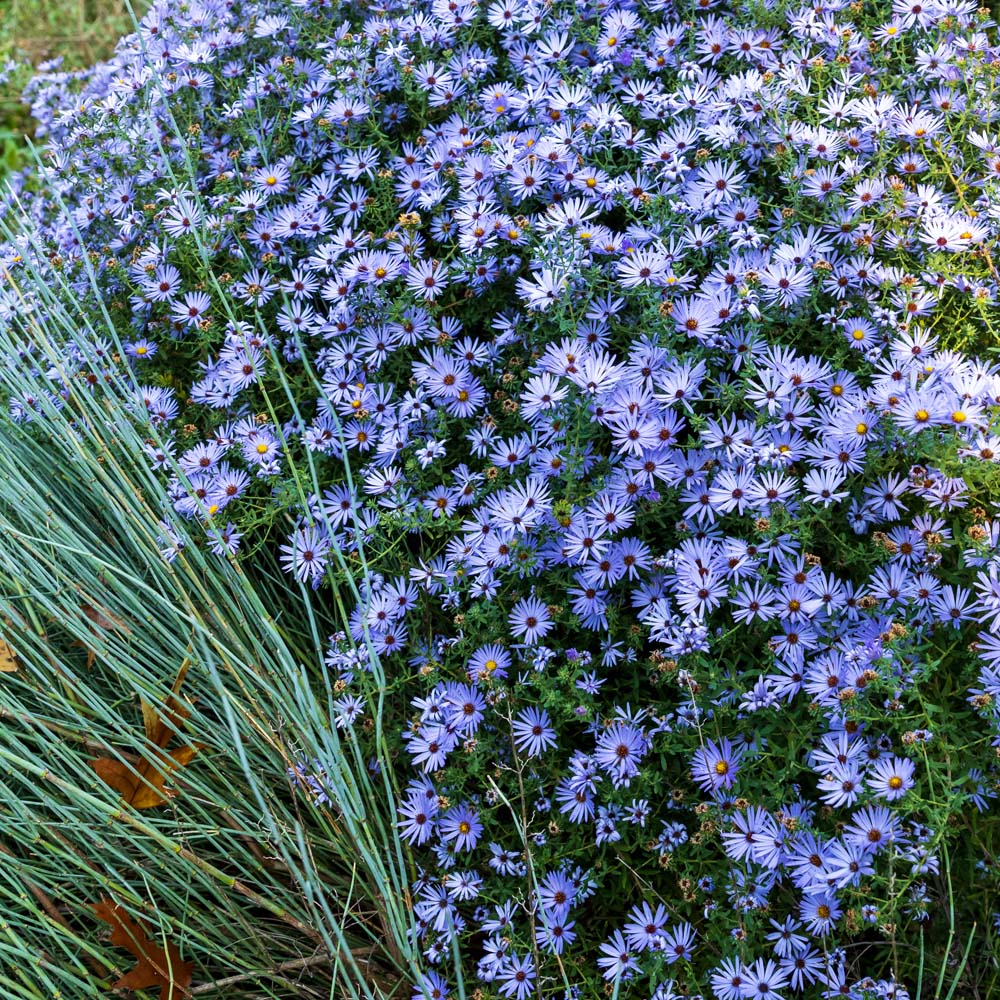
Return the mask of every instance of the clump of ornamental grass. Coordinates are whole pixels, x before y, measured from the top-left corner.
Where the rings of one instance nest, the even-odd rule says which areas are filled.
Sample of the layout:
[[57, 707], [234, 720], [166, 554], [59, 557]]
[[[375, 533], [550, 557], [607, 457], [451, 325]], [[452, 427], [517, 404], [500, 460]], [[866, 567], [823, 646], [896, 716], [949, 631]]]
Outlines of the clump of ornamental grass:
[[[143, 494], [154, 487], [130, 413], [109, 396], [73, 395], [44, 427], [27, 428], [0, 417], [0, 615], [4, 660], [0, 682], [0, 841], [4, 934], [0, 943], [0, 990], [17, 998], [100, 996], [117, 987], [161, 987], [159, 996], [348, 997], [370, 1000], [390, 995], [417, 973], [405, 904], [409, 871], [391, 815], [393, 780], [328, 723], [334, 685], [322, 661], [322, 636], [339, 622], [339, 610], [285, 580], [276, 566], [212, 560], [194, 546], [168, 564], [157, 545], [157, 514]], [[90, 321], [59, 288], [51, 290], [47, 323], [85, 327]], [[322, 761], [323, 804], [304, 808], [300, 758]], [[22, 377], [10, 328], [0, 328], [0, 346], [12, 384]], [[57, 368], [64, 360], [45, 346], [51, 328], [33, 332], [47, 362]], [[385, 739], [375, 727], [373, 747]]]
[[[313, 856], [326, 842], [313, 825], [361, 796], [397, 860], [387, 899], [392, 961], [416, 996], [552, 997], [901, 997], [995, 985], [1000, 625], [996, 336], [1000, 45], [989, 13], [964, 2], [829, 5], [690, 3], [273, 3], [157, 3], [110, 62], [81, 75], [40, 76], [28, 93], [47, 143], [41, 169], [6, 202], [20, 230], [0, 250], [9, 273], [0, 302], [7, 347], [3, 386], [15, 440], [85, 452], [90, 469], [109, 461], [82, 415], [107, 413], [130, 443], [114, 505], [141, 503], [146, 557], [127, 579], [183, 571], [175, 596], [238, 580], [300, 665], [239, 692], [269, 718], [254, 736], [287, 749], [284, 801], [299, 825], [271, 827], [310, 907], [317, 883], [287, 855]], [[212, 669], [197, 691], [193, 661], [171, 706], [179, 667], [162, 680], [154, 756], [185, 782], [211, 758], [194, 720], [243, 670]], [[308, 719], [265, 709], [289, 695], [316, 700]], [[350, 925], [355, 888], [340, 875], [336, 928]], [[380, 869], [365, 854], [367, 898], [379, 914]], [[118, 769], [79, 756], [80, 772], [123, 783]], [[247, 755], [253, 787], [280, 794]]]

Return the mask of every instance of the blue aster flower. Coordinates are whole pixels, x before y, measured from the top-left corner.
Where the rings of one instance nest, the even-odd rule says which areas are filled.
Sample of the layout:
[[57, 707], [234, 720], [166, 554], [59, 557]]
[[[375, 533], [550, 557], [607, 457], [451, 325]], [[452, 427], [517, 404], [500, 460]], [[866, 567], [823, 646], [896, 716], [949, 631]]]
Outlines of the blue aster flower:
[[696, 947], [695, 942], [696, 934], [693, 927], [687, 923], [682, 923], [666, 931], [663, 937], [661, 951], [667, 964], [673, 964], [679, 961], [690, 962]]
[[289, 544], [281, 546], [281, 561], [286, 572], [293, 572], [301, 582], [314, 583], [320, 581], [326, 569], [327, 559], [331, 544], [329, 539], [318, 527], [299, 528], [292, 537]]
[[598, 737], [594, 757], [596, 763], [609, 773], [616, 787], [623, 785], [627, 787], [630, 779], [639, 773], [639, 766], [648, 749], [647, 740], [641, 729], [617, 720]]
[[695, 753], [691, 769], [692, 777], [705, 791], [712, 792], [727, 790], [733, 786], [740, 768], [741, 760], [744, 752], [742, 748], [732, 744], [728, 738], [723, 738], [719, 742], [709, 741]]
[[616, 981], [627, 977], [639, 969], [637, 958], [634, 951], [630, 949], [621, 932], [616, 930], [608, 941], [600, 946], [601, 957], [597, 958], [597, 965], [602, 971], [602, 977], [609, 981]]
[[502, 963], [497, 976], [498, 990], [502, 996], [510, 997], [514, 1000], [524, 1000], [531, 995], [535, 988], [536, 971], [532, 957], [527, 954], [520, 956], [513, 951]]
[[515, 746], [530, 757], [538, 756], [545, 750], [557, 745], [556, 735], [547, 713], [532, 706], [521, 711], [512, 726]]
[[462, 851], [469, 851], [475, 848], [484, 828], [475, 810], [467, 805], [459, 805], [451, 809], [441, 817], [438, 823], [438, 831], [442, 839], [446, 842], [453, 842], [454, 849]]
[[512, 634], [530, 645], [546, 635], [554, 627], [547, 605], [536, 597], [522, 599], [516, 603], [510, 614], [508, 619]]

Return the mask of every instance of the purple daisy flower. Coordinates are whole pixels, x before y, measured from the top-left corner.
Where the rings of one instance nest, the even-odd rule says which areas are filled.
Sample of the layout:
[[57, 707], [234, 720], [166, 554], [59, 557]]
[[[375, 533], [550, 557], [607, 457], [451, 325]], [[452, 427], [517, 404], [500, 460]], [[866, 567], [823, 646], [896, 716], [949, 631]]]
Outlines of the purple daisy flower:
[[610, 940], [600, 946], [601, 957], [597, 958], [597, 965], [602, 971], [602, 977], [606, 980], [612, 981], [620, 979], [628, 974], [638, 970], [639, 966], [634, 953], [630, 948], [622, 935], [621, 931], [616, 930]]
[[695, 940], [696, 934], [692, 926], [688, 923], [682, 923], [664, 934], [662, 953], [667, 964], [673, 964], [678, 961], [691, 961], [695, 948]]
[[531, 757], [538, 756], [546, 749], [556, 746], [557, 740], [548, 713], [533, 706], [521, 711], [512, 726], [516, 748]]
[[505, 678], [511, 665], [511, 656], [503, 646], [495, 643], [491, 643], [476, 650], [469, 659], [466, 670], [471, 680], [476, 681], [490, 678], [501, 679]]
[[744, 748], [734, 747], [728, 738], [724, 738], [718, 742], [709, 741], [695, 753], [691, 769], [692, 775], [696, 783], [706, 791], [714, 793], [731, 788], [735, 782], [739, 770]]
[[330, 548], [330, 539], [314, 526], [297, 529], [289, 544], [281, 546], [281, 563], [286, 572], [293, 572], [300, 581], [307, 583], [320, 582], [326, 568], [326, 558]]
[[779, 990], [788, 985], [789, 978], [787, 973], [771, 959], [758, 958], [752, 966], [745, 966], [743, 972], [745, 978], [741, 988], [743, 998], [765, 998], [765, 1000], [784, 1000]]
[[594, 759], [603, 769], [609, 772], [616, 787], [628, 785], [630, 779], [639, 773], [639, 764], [647, 751], [647, 740], [642, 731], [634, 726], [617, 720], [598, 737]]
[[872, 854], [878, 853], [892, 842], [899, 843], [904, 839], [900, 829], [900, 821], [885, 806], [867, 806], [853, 815], [851, 823], [843, 831], [844, 840], [848, 843], [855, 844]]
[[554, 624], [546, 604], [536, 598], [532, 597], [519, 600], [511, 612], [508, 619], [512, 634], [530, 645], [534, 644], [551, 630]]
[[556, 920], [564, 920], [567, 916], [577, 893], [577, 888], [572, 879], [563, 871], [548, 872], [540, 881], [537, 891], [539, 905], [549, 918]]
[[799, 914], [807, 929], [811, 934], [822, 936], [828, 934], [833, 928], [842, 911], [835, 897], [828, 893], [806, 895], [800, 903]]
[[866, 774], [866, 784], [876, 795], [888, 801], [894, 801], [903, 797], [914, 785], [915, 764], [908, 759], [893, 756], [878, 760], [871, 765]]
[[449, 810], [441, 819], [438, 827], [440, 835], [445, 842], [454, 842], [454, 849], [468, 851], [474, 849], [483, 831], [483, 825], [479, 820], [476, 812], [469, 805], [459, 805]]
[[400, 830], [400, 835], [407, 843], [421, 845], [425, 843], [434, 831], [434, 816], [426, 800], [423, 796], [409, 798], [400, 805], [398, 811], [402, 818], [398, 823]]
[[526, 1000], [534, 991], [534, 983], [536, 975], [534, 964], [531, 956], [527, 954], [522, 957], [513, 952], [503, 963], [501, 970], [497, 978], [499, 983], [498, 989], [500, 994], [506, 997], [510, 997], [514, 1000]]
[[422, 974], [419, 982], [414, 988], [412, 1000], [450, 1000], [450, 988], [448, 982], [437, 972], [431, 970]]
[[658, 948], [663, 942], [663, 935], [669, 921], [668, 912], [662, 904], [657, 904], [655, 912], [648, 902], [644, 901], [641, 905], [632, 908], [629, 920], [623, 928], [630, 946], [639, 951]]

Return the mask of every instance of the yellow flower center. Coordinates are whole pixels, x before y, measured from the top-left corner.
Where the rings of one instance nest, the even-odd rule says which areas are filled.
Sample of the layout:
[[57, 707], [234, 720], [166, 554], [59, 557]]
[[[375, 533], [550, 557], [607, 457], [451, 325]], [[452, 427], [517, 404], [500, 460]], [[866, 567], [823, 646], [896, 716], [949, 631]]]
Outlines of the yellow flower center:
[[893, 790], [899, 790], [903, 785], [903, 779], [897, 775], [893, 775], [888, 781], [889, 788]]
[[919, 409], [914, 415], [915, 420], [919, 422], [926, 422], [929, 418], [929, 413], [924, 409]]
[[829, 906], [822, 904], [817, 907], [817, 916], [821, 919], [825, 920], [829, 918], [831, 912]]
[[866, 434], [868, 430], [868, 424], [859, 421], [855, 428], [857, 434], [862, 435]]
[[485, 662], [484, 667], [485, 670], [490, 673], [494, 672], [497, 669], [498, 665], [497, 661], [494, 659], [490, 659]]
[[141, 345], [135, 348], [136, 355], [143, 355], [147, 353], [149, 349], [145, 346]]
[[951, 414], [951, 418], [953, 422], [958, 423], [963, 423], [967, 418], [965, 413], [960, 410], [956, 410]]
[[852, 332], [852, 338], [856, 341], [860, 341], [864, 339], [865, 334], [863, 329], [859, 328], [855, 328]]
[[464, 835], [469, 833], [471, 829], [470, 822], [462, 820], [459, 824], [458, 828], [460, 833]]
[[265, 183], [268, 186], [273, 186], [278, 183], [277, 178], [273, 175], [271, 175], [266, 178]]
[[842, 395], [844, 391], [843, 386], [839, 384], [834, 384], [831, 388], [831, 394], [836, 397], [838, 397]]
[[262, 442], [257, 445], [256, 448], [257, 453], [262, 455], [267, 453], [268, 449], [268, 445]]
[[727, 774], [729, 769], [729, 764], [724, 760], [720, 760], [716, 762], [714, 769], [719, 776]]

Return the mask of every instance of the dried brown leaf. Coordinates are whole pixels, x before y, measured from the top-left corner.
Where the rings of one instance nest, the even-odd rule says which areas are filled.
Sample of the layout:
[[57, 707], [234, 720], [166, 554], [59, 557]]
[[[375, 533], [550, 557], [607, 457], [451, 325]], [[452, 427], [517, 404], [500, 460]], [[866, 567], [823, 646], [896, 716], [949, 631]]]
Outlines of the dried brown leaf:
[[89, 604], [82, 604], [81, 609], [84, 614], [94, 625], [104, 630], [118, 630], [127, 634], [132, 631], [123, 620], [113, 615], [107, 608], [98, 608]]
[[150, 939], [145, 926], [131, 917], [125, 909], [110, 900], [102, 900], [91, 907], [99, 919], [112, 926], [111, 943], [128, 951], [136, 960], [136, 966], [113, 984], [112, 989], [139, 990], [157, 986], [161, 988], [161, 1000], [177, 1000], [188, 995], [193, 973], [193, 962], [183, 962], [178, 947], [171, 942], [166, 942], [166, 948]]
[[172, 774], [189, 763], [203, 745], [199, 743], [189, 744], [167, 751], [166, 746], [189, 714], [188, 708], [177, 694], [187, 672], [188, 664], [184, 663], [162, 709], [141, 699], [141, 706], [146, 739], [151, 744], [150, 757], [133, 765], [122, 760], [105, 757], [90, 760], [90, 765], [107, 784], [119, 792], [128, 804], [138, 809], [147, 809], [162, 805], [177, 793], [165, 787]]
[[[80, 603], [80, 609], [85, 617], [91, 622], [94, 627], [92, 631], [95, 637], [99, 636], [99, 631], [116, 631], [128, 636], [132, 631], [125, 621], [113, 614], [109, 609], [98, 607], [86, 602]], [[71, 646], [85, 648], [87, 652], [87, 668], [91, 668], [96, 660], [97, 651], [87, 643], [79, 639], [72, 642]]]
[[10, 645], [4, 641], [0, 639], [0, 673], [11, 673], [16, 672], [19, 668], [16, 655], [14, 651]]
[[107, 784], [119, 792], [128, 804], [138, 809], [148, 809], [164, 804], [176, 795], [176, 791], [165, 787], [173, 772], [187, 765], [203, 745], [193, 744], [178, 748], [168, 753], [162, 751], [156, 755], [157, 764], [145, 759], [135, 766], [107, 757], [98, 758], [90, 761], [90, 765]]

